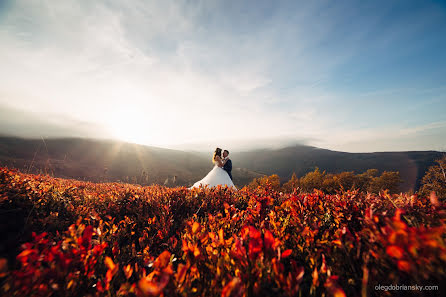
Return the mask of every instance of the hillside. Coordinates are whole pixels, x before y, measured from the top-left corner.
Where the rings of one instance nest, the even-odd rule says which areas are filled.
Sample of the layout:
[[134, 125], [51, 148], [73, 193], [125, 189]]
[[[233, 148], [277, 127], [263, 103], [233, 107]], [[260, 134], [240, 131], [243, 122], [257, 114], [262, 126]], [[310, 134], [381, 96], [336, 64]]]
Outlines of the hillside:
[[[74, 138], [60, 139], [26, 139], [7, 137], [0, 137], [0, 165], [17, 168], [24, 172], [37, 173], [48, 173], [57, 177], [70, 178], [93, 181], [125, 181], [142, 184], [165, 184], [171, 186], [177, 186], [190, 185], [194, 182], [201, 179], [213, 167], [209, 157], [200, 154], [127, 143], [117, 141]], [[237, 185], [242, 185], [261, 175], [244, 168], [233, 168], [233, 175]]]
[[233, 162], [239, 166], [269, 175], [275, 173], [279, 175], [282, 181], [288, 180], [294, 171], [299, 176], [303, 176], [308, 172], [312, 171], [317, 167], [330, 173], [337, 173], [345, 171], [353, 171], [356, 173], [360, 173], [374, 167], [380, 171], [399, 171], [404, 182], [401, 186], [401, 191], [407, 191], [411, 189], [417, 189], [424, 174], [428, 167], [432, 165], [435, 160], [440, 159], [444, 153], [433, 151], [393, 152], [359, 153], [350, 153], [334, 151], [308, 146], [299, 145], [282, 149], [272, 150], [262, 150], [239, 153], [232, 154]]
[[[25, 172], [36, 173], [49, 173], [59, 177], [96, 181], [125, 181], [146, 185], [156, 183], [171, 186], [187, 186], [200, 179], [212, 168], [209, 154], [166, 149], [116, 141], [73, 138], [61, 139], [36, 139], [32, 140], [9, 137], [0, 137], [0, 166], [16, 167]], [[230, 152], [234, 167], [233, 171], [234, 181], [237, 186], [246, 185], [254, 178], [264, 175], [278, 174], [283, 182], [288, 180], [294, 171], [300, 177], [318, 167], [331, 173], [346, 171], [363, 172], [373, 167], [381, 171], [399, 171], [404, 182], [401, 186], [402, 191], [417, 189], [426, 169], [437, 159], [441, 158], [443, 153], [434, 151], [403, 152], [354, 153], [338, 152], [309, 146], [299, 145], [296, 146], [272, 150], [260, 150], [244, 152]]]

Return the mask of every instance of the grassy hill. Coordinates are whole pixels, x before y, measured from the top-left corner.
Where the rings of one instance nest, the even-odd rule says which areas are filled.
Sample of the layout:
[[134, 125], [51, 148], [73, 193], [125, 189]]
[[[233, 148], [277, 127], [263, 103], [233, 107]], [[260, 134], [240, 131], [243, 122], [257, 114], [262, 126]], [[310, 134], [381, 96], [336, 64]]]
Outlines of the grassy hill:
[[[99, 140], [75, 138], [59, 139], [26, 139], [7, 137], [0, 137], [0, 165], [17, 168], [24, 172], [35, 173], [46, 173], [59, 177], [95, 181], [125, 181], [142, 184], [165, 184], [171, 186], [178, 186], [189, 185], [205, 176], [213, 168], [210, 158], [201, 154], [160, 148], [108, 140]], [[233, 174], [236, 185], [242, 185], [262, 175], [243, 168], [233, 168]]]
[[[37, 173], [48, 173], [58, 177], [95, 181], [123, 181], [145, 185], [156, 183], [171, 186], [189, 186], [206, 175], [212, 167], [209, 154], [160, 148], [109, 140], [101, 140], [74, 138], [60, 139], [25, 139], [10, 137], [0, 137], [0, 166], [16, 167], [24, 172]], [[234, 167], [233, 171], [234, 181], [237, 186], [246, 185], [254, 178], [264, 175], [278, 174], [283, 182], [288, 180], [294, 171], [298, 176], [302, 176], [318, 167], [331, 173], [346, 171], [363, 172], [373, 167], [381, 171], [399, 171], [404, 182], [401, 186], [402, 191], [417, 189], [426, 169], [437, 159], [441, 158], [443, 153], [434, 151], [403, 152], [351, 153], [333, 151], [309, 146], [299, 145], [280, 149], [239, 152], [230, 152]]]
[[262, 150], [232, 154], [233, 162], [239, 166], [269, 175], [275, 173], [279, 175], [282, 181], [288, 180], [294, 171], [299, 176], [303, 176], [317, 167], [330, 173], [339, 173], [345, 171], [353, 171], [356, 173], [360, 173], [374, 167], [380, 171], [399, 171], [404, 182], [401, 186], [401, 191], [407, 191], [411, 189], [417, 189], [424, 174], [428, 167], [432, 165], [435, 160], [440, 159], [444, 153], [433, 151], [391, 152], [361, 153], [350, 153], [327, 150], [309, 146], [298, 145], [296, 146], [273, 150]]

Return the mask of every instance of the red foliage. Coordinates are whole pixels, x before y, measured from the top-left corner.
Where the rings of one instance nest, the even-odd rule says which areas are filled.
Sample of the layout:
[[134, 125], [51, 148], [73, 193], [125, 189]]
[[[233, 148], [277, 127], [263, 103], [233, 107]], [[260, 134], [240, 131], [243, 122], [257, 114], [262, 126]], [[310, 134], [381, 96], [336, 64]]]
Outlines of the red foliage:
[[446, 252], [446, 206], [435, 197], [419, 197], [415, 195], [390, 195], [386, 192], [376, 195], [349, 191], [333, 195], [327, 195], [317, 190], [310, 194], [281, 194], [269, 185], [235, 191], [220, 187], [209, 189], [166, 188], [158, 186], [142, 187], [125, 184], [99, 184], [24, 174], [0, 167], [0, 210], [4, 213], [20, 210], [26, 225], [16, 229], [26, 231], [18, 234], [13, 258], [0, 254], [0, 277], [5, 279], [0, 292], [4, 295], [65, 296], [260, 296], [268, 295], [287, 296], [363, 296], [377, 294], [373, 287], [378, 284], [438, 284], [445, 278]]

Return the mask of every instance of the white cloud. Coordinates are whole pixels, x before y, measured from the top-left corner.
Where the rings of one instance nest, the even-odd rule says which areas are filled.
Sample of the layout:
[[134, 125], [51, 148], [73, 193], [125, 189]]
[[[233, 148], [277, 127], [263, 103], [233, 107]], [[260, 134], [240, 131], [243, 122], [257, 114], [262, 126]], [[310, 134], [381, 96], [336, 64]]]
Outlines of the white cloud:
[[[226, 125], [235, 138], [253, 137], [274, 134], [278, 126], [289, 126], [280, 113], [264, 109], [261, 97], [251, 93], [271, 82], [265, 64], [259, 59], [240, 59], [238, 55], [263, 57], [263, 52], [256, 52], [251, 39], [234, 52], [230, 52], [231, 43], [230, 36], [221, 36], [222, 46], [180, 39], [180, 34], [192, 36], [199, 25], [183, 14], [182, 5], [162, 4], [145, 6], [145, 1], [117, 7], [118, 3], [111, 6], [76, 2], [56, 2], [38, 1], [29, 6], [27, 1], [18, 1], [6, 22], [11, 25], [1, 30], [0, 37], [3, 44], [0, 61], [3, 66], [0, 78], [6, 83], [0, 88], [2, 102], [16, 101], [16, 106], [29, 111], [58, 113], [78, 120], [89, 121], [113, 129], [147, 126], [139, 132], [153, 135], [139, 138], [155, 144], [168, 144], [185, 141], [196, 137], [202, 140], [214, 137], [215, 126]], [[168, 54], [152, 45], [159, 38], [177, 43], [176, 49]], [[140, 33], [132, 36], [131, 30], [136, 30]], [[30, 37], [18, 38], [17, 33]], [[119, 137], [126, 133], [121, 129]], [[148, 44], [144, 47], [145, 39]]]
[[[333, 146], [378, 136], [375, 130], [361, 130], [344, 133], [342, 141], [338, 137], [342, 120], [325, 106], [335, 106], [342, 98], [322, 88], [338, 67], [358, 51], [358, 43], [367, 37], [367, 30], [346, 36], [341, 48], [319, 46], [329, 38], [342, 20], [342, 7], [326, 9], [325, 3], [303, 2], [295, 13], [286, 13], [288, 8], [280, 6], [267, 17], [259, 16], [252, 25], [248, 20], [240, 29], [233, 23], [225, 2], [200, 1], [191, 6], [185, 1], [93, 1], [41, 1], [17, 0], [0, 23], [0, 103], [14, 103], [15, 108], [35, 112], [43, 118], [55, 114], [66, 119], [71, 131], [78, 122], [89, 122], [100, 130], [101, 136], [114, 136], [153, 145], [170, 146], [180, 143], [206, 143], [222, 141], [234, 144], [249, 141], [258, 144], [258, 139], [276, 139], [279, 144], [302, 139], [311, 139], [312, 143]], [[321, 12], [327, 13], [315, 21], [314, 16]], [[339, 17], [329, 17], [332, 12]]]

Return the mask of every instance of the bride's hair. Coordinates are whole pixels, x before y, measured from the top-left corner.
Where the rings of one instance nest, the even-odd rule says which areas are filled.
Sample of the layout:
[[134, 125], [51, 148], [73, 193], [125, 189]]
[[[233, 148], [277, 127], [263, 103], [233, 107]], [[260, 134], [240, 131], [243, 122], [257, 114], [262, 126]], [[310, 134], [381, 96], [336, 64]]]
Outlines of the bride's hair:
[[216, 159], [216, 157], [217, 155], [221, 157], [221, 155], [222, 149], [217, 147], [214, 152], [212, 160], [213, 160], [213, 163]]

